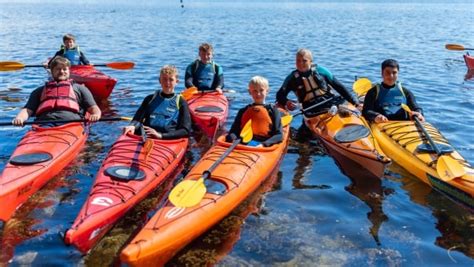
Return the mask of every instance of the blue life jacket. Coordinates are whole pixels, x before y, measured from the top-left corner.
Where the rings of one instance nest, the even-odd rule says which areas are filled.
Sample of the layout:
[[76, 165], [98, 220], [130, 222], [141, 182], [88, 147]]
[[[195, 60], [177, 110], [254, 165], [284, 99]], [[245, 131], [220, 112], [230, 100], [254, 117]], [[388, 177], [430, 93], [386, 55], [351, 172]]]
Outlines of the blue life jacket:
[[168, 132], [171, 130], [176, 128], [178, 124], [180, 94], [176, 94], [172, 97], [168, 98], [161, 97], [161, 91], [157, 91], [148, 106], [149, 120], [149, 126], [153, 128], [159, 132]]
[[376, 84], [376, 102], [377, 110], [382, 111], [382, 114], [390, 120], [404, 120], [409, 119], [407, 114], [400, 105], [403, 104], [407, 104], [407, 100], [402, 88], [401, 83], [397, 82], [394, 88], [389, 89], [385, 88], [382, 84]]
[[211, 90], [216, 72], [216, 66], [214, 62], [209, 63], [207, 64], [203, 64], [198, 60], [196, 60], [195, 75], [194, 75], [196, 82], [196, 84], [199, 90]]
[[71, 63], [71, 65], [79, 65], [81, 64], [80, 55], [80, 51], [79, 46], [77, 46], [74, 48], [69, 50], [64, 47], [64, 44], [61, 48], [63, 56], [64, 57], [68, 59]]

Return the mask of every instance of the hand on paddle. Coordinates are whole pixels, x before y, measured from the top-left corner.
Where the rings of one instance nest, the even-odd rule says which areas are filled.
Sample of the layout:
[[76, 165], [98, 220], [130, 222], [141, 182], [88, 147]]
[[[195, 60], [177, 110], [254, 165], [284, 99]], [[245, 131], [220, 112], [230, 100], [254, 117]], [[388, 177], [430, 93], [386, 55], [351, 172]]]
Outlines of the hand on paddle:
[[293, 102], [295, 101], [288, 100], [286, 103], [286, 109], [291, 110], [289, 111], [293, 111], [299, 107], [298, 103]]
[[[145, 130], [146, 137], [156, 139], [162, 139], [162, 134], [154, 129], [148, 126], [143, 126], [144, 132]], [[131, 133], [132, 135], [135, 131], [136, 127], [132, 125], [128, 125], [130, 126], [125, 126], [123, 129], [123, 133], [126, 134]]]
[[422, 122], [426, 121], [425, 120], [424, 116], [419, 112], [413, 111], [412, 111], [408, 113], [410, 114], [409, 115], [412, 120], [414, 120], [414, 116], [415, 116]]

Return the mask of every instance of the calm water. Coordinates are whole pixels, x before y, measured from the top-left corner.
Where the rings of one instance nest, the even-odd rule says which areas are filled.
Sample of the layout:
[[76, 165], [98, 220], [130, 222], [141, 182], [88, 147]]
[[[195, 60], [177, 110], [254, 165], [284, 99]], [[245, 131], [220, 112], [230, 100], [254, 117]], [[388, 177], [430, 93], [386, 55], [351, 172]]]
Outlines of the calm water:
[[[14, 60], [29, 64], [39, 64], [56, 51], [65, 32], [75, 33], [82, 49], [94, 64], [128, 59], [137, 62], [136, 68], [130, 71], [103, 70], [120, 80], [109, 100], [101, 104], [105, 116], [132, 116], [144, 96], [157, 88], [157, 72], [163, 64], [176, 64], [183, 80], [185, 67], [196, 57], [198, 44], [208, 40], [215, 45], [215, 60], [224, 67], [226, 86], [237, 92], [228, 94], [231, 104], [228, 128], [238, 109], [249, 101], [245, 86], [251, 77], [258, 74], [268, 77], [271, 87], [270, 101], [286, 76], [294, 67], [294, 54], [300, 46], [313, 50], [316, 62], [330, 69], [348, 87], [356, 76], [365, 76], [373, 80], [380, 80], [380, 62], [389, 57], [398, 59], [401, 64], [400, 80], [416, 94], [428, 120], [436, 125], [470, 163], [474, 165], [474, 115], [474, 80], [469, 80], [460, 52], [444, 50], [445, 43], [457, 43], [474, 47], [474, 5], [472, 1], [449, 1], [406, 3], [379, 3], [384, 1], [318, 3], [233, 1], [213, 2], [183, 1], [184, 9], [179, 1], [124, 4], [107, 1], [89, 1], [83, 5], [56, 3], [45, 4], [0, 2], [0, 61]], [[178, 255], [171, 265], [209, 261], [225, 266], [274, 265], [278, 266], [351, 265], [393, 266], [402, 265], [472, 266], [474, 254], [474, 215], [413, 178], [395, 165], [381, 181], [367, 178], [350, 168], [343, 172], [318, 146], [291, 142], [279, 171], [251, 198], [223, 222]], [[24, 206], [8, 224], [1, 226], [0, 265], [9, 262], [13, 265], [105, 265], [111, 263], [121, 244], [142, 221], [144, 212], [139, 210], [120, 224], [99, 248], [84, 258], [73, 248], [64, 245], [59, 234], [69, 227], [80, 209], [102, 160], [119, 133], [123, 123], [97, 123], [93, 126], [86, 149], [74, 163]], [[21, 71], [0, 73], [0, 106], [2, 121], [10, 121], [22, 106], [31, 91], [46, 79], [45, 70], [29, 67]], [[0, 164], [2, 169], [26, 129], [1, 127]], [[194, 142], [185, 169], [198, 160], [207, 144]], [[157, 202], [156, 195], [145, 202], [145, 210]], [[302, 120], [298, 117], [293, 123], [296, 128]]]

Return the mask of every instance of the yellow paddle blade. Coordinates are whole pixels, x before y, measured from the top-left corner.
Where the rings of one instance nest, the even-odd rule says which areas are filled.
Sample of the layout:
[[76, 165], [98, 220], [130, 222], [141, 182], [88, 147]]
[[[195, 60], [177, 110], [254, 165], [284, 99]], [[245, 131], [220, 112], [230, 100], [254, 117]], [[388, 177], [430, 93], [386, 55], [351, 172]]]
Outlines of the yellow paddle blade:
[[446, 49], [451, 50], [461, 51], [465, 50], [464, 46], [457, 44], [446, 44], [445, 47]]
[[131, 121], [132, 119], [132, 117], [120, 117], [121, 120], [127, 121]]
[[181, 94], [185, 100], [189, 100], [194, 94], [198, 93], [198, 88], [196, 87], [190, 87], [186, 89], [181, 93]]
[[281, 120], [282, 126], [284, 127], [290, 124], [293, 118], [293, 116], [291, 115], [286, 115], [282, 117]]
[[186, 180], [180, 183], [174, 187], [170, 193], [169, 198], [170, 202], [177, 207], [181, 207], [185, 208], [192, 207], [198, 204], [203, 198], [207, 190], [204, 184], [204, 180], [202, 177], [198, 180]]
[[135, 63], [133, 62], [113, 62], [105, 64], [108, 67], [115, 69], [123, 70], [132, 69], [134, 67]]
[[410, 113], [411, 111], [411, 110], [408, 105], [402, 103], [401, 106], [406, 112]]
[[456, 160], [446, 155], [441, 155], [443, 156], [438, 157], [437, 164], [437, 172], [440, 177], [443, 181], [449, 181], [455, 178], [461, 177], [466, 174], [466, 172], [463, 166]]
[[354, 82], [353, 87], [354, 92], [359, 96], [362, 96], [366, 94], [372, 87], [372, 83], [369, 79], [365, 78], [361, 78]]
[[250, 142], [251, 141], [253, 137], [252, 120], [250, 119], [244, 126], [241, 131], [240, 136], [243, 142], [246, 143]]
[[0, 71], [12, 71], [22, 69], [26, 66], [25, 65], [19, 62], [13, 61], [3, 61], [1, 62], [0, 63]]

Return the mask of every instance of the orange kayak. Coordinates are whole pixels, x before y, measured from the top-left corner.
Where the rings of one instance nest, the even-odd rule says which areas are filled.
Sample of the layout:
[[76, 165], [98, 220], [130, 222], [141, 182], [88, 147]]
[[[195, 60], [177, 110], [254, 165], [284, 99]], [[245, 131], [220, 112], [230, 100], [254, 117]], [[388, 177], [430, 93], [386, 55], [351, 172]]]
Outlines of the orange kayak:
[[[225, 217], [262, 184], [278, 166], [287, 146], [289, 127], [285, 126], [283, 142], [269, 147], [258, 148], [242, 145], [238, 145], [211, 174], [211, 178], [206, 180], [207, 193], [198, 205], [188, 208], [177, 207], [168, 201], [160, 208], [145, 226], [121, 253], [120, 257], [121, 261], [132, 266], [162, 266], [181, 249]], [[215, 144], [191, 170], [184, 179], [190, 179], [197, 180], [225, 151], [231, 144], [224, 142], [224, 137], [220, 136]]]
[[5, 167], [0, 177], [0, 203], [2, 203], [0, 210], [0, 220], [5, 221], [9, 220], [12, 215], [19, 206], [76, 158], [86, 141], [88, 133], [82, 123], [70, 123], [55, 127], [45, 128], [33, 125], [31, 130], [27, 132], [17, 146]]
[[185, 154], [188, 144], [188, 137], [174, 140], [165, 140], [149, 139], [154, 145], [150, 148], [142, 141], [142, 137], [134, 135], [122, 135], [113, 145], [99, 171], [89, 196], [72, 226], [65, 234], [65, 243], [74, 245], [83, 253], [87, 252], [104, 236], [117, 220], [121, 218], [127, 211], [144, 198], [174, 173]]
[[356, 163], [364, 168], [374, 176], [379, 177], [383, 177], [385, 166], [392, 161], [384, 155], [377, 143], [356, 107], [348, 103], [348, 105], [340, 108], [348, 114], [341, 115], [341, 112], [338, 112], [334, 115], [327, 113], [312, 117], [305, 117], [304, 119], [306, 124], [313, 134], [319, 138], [330, 154], [336, 153]]
[[91, 92], [93, 96], [97, 99], [107, 99], [110, 95], [117, 81], [116, 79], [106, 75], [91, 65], [73, 65], [70, 69], [70, 78], [76, 82], [85, 85]]
[[205, 135], [212, 139], [214, 138], [216, 134], [218, 129], [224, 125], [228, 115], [228, 101], [224, 94], [217, 92], [200, 92], [191, 96], [187, 101], [192, 119], [195, 125], [202, 130]]

